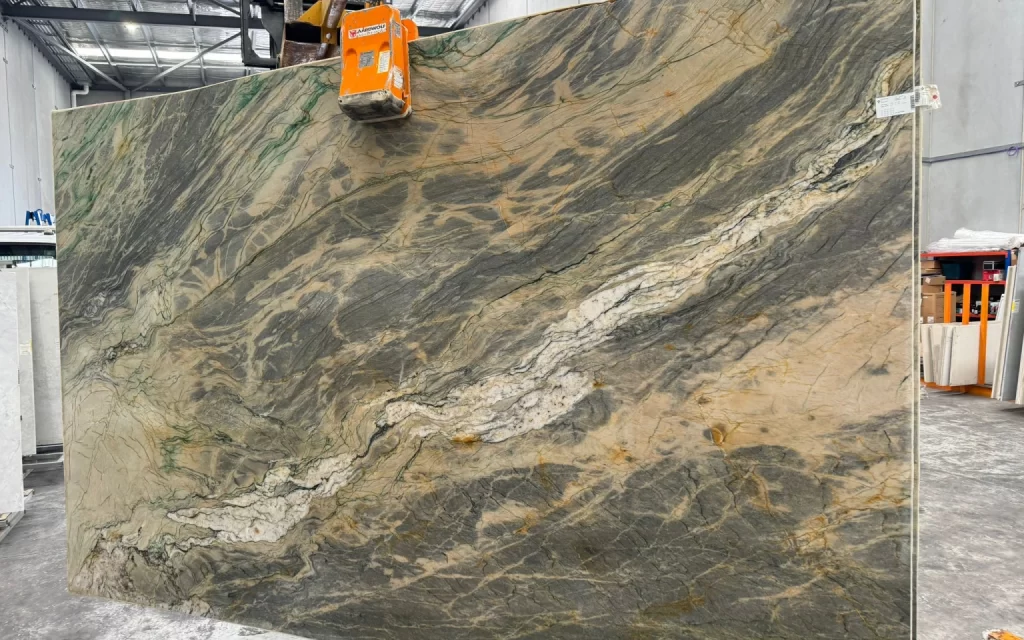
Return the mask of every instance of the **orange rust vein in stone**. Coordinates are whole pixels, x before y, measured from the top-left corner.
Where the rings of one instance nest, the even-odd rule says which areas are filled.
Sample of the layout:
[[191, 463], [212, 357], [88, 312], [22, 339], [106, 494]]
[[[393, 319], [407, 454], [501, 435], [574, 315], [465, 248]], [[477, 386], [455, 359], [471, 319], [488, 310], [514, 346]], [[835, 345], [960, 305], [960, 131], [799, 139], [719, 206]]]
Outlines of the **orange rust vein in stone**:
[[476, 445], [481, 442], [481, 438], [475, 434], [461, 434], [452, 438], [452, 443], [460, 447], [471, 448], [475, 448]]
[[724, 425], [716, 425], [711, 427], [710, 431], [714, 444], [720, 447], [724, 446], [727, 434], [724, 430]]
[[526, 515], [523, 520], [524, 524], [520, 528], [516, 529], [514, 533], [518, 535], [526, 535], [532, 527], [536, 525], [539, 521], [538, 515], [532, 513]]
[[636, 459], [630, 454], [629, 450], [621, 446], [617, 446], [612, 449], [611, 457], [611, 461], [616, 464], [623, 464], [632, 462]]
[[644, 609], [641, 614], [648, 616], [661, 617], [675, 617], [679, 615], [691, 612], [695, 609], [704, 605], [706, 599], [702, 596], [697, 596], [691, 595], [682, 599], [670, 602], [654, 604]]

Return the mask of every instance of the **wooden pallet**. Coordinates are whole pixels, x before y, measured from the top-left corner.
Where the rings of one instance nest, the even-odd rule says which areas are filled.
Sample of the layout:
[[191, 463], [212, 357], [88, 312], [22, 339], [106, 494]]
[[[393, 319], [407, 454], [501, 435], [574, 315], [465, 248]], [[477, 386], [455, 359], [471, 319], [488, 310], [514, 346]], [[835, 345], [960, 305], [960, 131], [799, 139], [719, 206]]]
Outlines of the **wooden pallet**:
[[2, 542], [24, 515], [24, 511], [17, 512], [0, 514], [0, 542]]

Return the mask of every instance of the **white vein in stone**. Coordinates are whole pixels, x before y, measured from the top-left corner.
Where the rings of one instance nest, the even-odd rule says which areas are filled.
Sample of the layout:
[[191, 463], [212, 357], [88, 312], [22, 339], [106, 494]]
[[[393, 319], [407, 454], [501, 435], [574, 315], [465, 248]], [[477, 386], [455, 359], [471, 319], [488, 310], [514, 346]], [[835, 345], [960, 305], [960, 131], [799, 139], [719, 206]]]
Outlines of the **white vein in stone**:
[[[264, 480], [247, 493], [223, 500], [223, 506], [185, 509], [168, 513], [168, 517], [177, 522], [194, 525], [217, 531], [216, 539], [226, 542], [274, 542], [282, 538], [290, 529], [307, 515], [310, 505], [315, 498], [332, 496], [348, 482], [354, 472], [352, 464], [356, 457], [349, 455], [321, 459], [301, 477], [293, 477], [288, 466], [275, 467], [265, 475]], [[280, 489], [290, 485], [296, 488], [279, 496]], [[195, 541], [199, 545], [205, 541]]]
[[[381, 422], [392, 427], [414, 416], [428, 423], [415, 432], [422, 438], [440, 432], [449, 437], [474, 436], [485, 442], [499, 442], [549, 425], [564, 415], [593, 388], [590, 376], [571, 369], [566, 362], [607, 342], [617, 329], [642, 316], [664, 312], [684, 301], [691, 290], [699, 288], [715, 268], [767, 231], [806, 217], [808, 212], [838, 200], [841, 195], [815, 188], [814, 183], [830, 173], [838, 160], [851, 151], [865, 146], [885, 129], [885, 123], [864, 113], [856, 135], [836, 140], [816, 159], [800, 179], [751, 201], [724, 223], [707, 233], [679, 243], [684, 246], [706, 246], [687, 261], [641, 264], [612, 279], [545, 332], [543, 342], [521, 359], [520, 363], [506, 372], [450, 391], [441, 403], [426, 404], [410, 400], [400, 400], [388, 403]], [[849, 171], [861, 174], [868, 172], [878, 162], [864, 162]], [[849, 179], [840, 174], [831, 181]]]

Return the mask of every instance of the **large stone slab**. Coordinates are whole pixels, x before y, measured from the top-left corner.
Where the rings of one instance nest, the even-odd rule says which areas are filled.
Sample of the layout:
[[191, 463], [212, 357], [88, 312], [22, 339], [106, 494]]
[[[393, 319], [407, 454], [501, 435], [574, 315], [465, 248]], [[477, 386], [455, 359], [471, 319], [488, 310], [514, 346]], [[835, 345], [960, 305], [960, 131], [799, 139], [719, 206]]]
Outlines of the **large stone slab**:
[[17, 280], [14, 270], [2, 269], [0, 273], [0, 357], [0, 514], [24, 511], [24, 493], [22, 473], [22, 459], [21, 395], [18, 374], [19, 345], [18, 340], [18, 315]]
[[15, 269], [17, 292], [18, 337], [18, 376], [19, 380], [23, 455], [31, 455], [36, 453], [35, 387], [32, 348], [32, 337], [30, 275], [29, 268]]
[[37, 444], [45, 445], [62, 444], [63, 438], [61, 375], [61, 354], [57, 270], [51, 267], [29, 269], [30, 283], [32, 346], [36, 436]]
[[321, 638], [666, 638], [903, 638], [909, 632], [912, 403], [912, 146], [910, 117], [875, 119], [873, 99], [912, 87], [912, 2], [619, 0], [422, 40], [413, 46], [416, 113], [407, 122], [354, 126], [337, 109], [337, 62], [291, 68], [186, 93], [57, 113], [55, 125], [71, 590], [164, 606]]

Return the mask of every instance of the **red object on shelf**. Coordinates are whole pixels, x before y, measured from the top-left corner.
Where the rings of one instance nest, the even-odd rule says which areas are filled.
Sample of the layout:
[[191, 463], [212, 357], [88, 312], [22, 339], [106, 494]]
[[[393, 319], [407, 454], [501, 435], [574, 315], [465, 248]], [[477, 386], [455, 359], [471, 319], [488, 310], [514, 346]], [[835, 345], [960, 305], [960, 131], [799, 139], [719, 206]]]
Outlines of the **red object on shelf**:
[[983, 281], [996, 282], [1004, 280], [1003, 270], [997, 267], [997, 261], [991, 260], [987, 260], [982, 263], [983, 270], [982, 277]]

